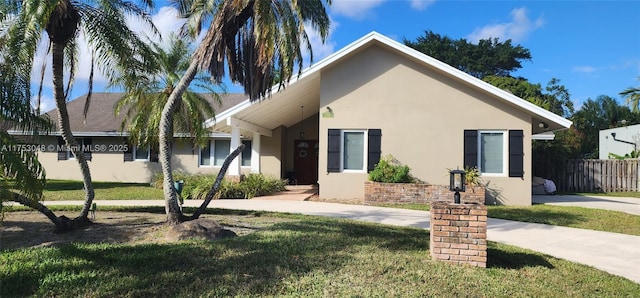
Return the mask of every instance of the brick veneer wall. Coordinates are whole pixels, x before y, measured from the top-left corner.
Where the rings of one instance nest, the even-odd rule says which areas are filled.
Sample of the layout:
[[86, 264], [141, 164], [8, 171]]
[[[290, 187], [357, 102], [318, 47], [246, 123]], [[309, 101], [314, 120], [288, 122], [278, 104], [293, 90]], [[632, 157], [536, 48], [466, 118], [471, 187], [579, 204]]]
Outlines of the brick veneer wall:
[[[384, 183], [365, 181], [365, 193], [364, 204], [387, 203], [430, 203], [434, 201], [448, 201], [453, 202], [453, 197], [454, 193], [450, 191], [448, 186], [438, 185], [419, 184], [407, 183]], [[480, 186], [473, 187], [467, 187], [466, 192], [461, 192], [461, 203], [470, 203], [485, 204], [485, 188]]]
[[457, 204], [445, 202], [431, 202], [430, 233], [430, 255], [434, 259], [456, 264], [467, 264], [473, 266], [486, 268], [487, 256], [487, 244], [486, 240], [487, 222], [487, 211], [486, 206], [478, 204]]

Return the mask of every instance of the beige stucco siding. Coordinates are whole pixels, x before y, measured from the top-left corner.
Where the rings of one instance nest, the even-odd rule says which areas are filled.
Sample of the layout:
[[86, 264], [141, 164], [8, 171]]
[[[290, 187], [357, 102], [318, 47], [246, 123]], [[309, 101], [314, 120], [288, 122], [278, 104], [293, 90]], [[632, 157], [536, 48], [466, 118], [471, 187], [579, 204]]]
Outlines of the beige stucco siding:
[[271, 131], [273, 135], [269, 137], [265, 136], [261, 136], [260, 161], [260, 172], [267, 175], [279, 178], [282, 177], [282, 163], [283, 157], [282, 153], [283, 147], [283, 136], [285, 128], [283, 127], [279, 127]]
[[[492, 97], [486, 93], [463, 84], [447, 75], [376, 46], [371, 46], [322, 71], [320, 115], [329, 107], [335, 112], [333, 118], [320, 118], [320, 148], [327, 148], [327, 129], [371, 129], [378, 128], [382, 130], [382, 155], [391, 154], [401, 162], [410, 166], [414, 175], [430, 184], [448, 184], [447, 168], [463, 167], [463, 135], [465, 129], [508, 131], [515, 129], [524, 130], [524, 164], [525, 178], [482, 177], [503, 203], [515, 205], [530, 205], [531, 145], [531, 116]], [[363, 183], [367, 178], [367, 173], [327, 173], [327, 149], [320, 151], [319, 164], [320, 197], [328, 199], [348, 199], [361, 198], [365, 195]]]
[[[92, 153], [92, 160], [88, 162], [93, 180], [98, 181], [132, 182], [139, 183], [148, 183], [152, 181], [154, 175], [161, 172], [161, 168], [159, 162], [143, 161], [124, 161], [124, 152], [117, 145], [123, 144], [122, 138], [114, 137], [92, 137], [92, 147], [96, 148], [102, 144], [106, 150]], [[212, 174], [219, 172], [219, 167], [199, 166], [199, 149], [189, 142], [177, 142], [173, 145], [172, 154], [172, 164], [174, 171], [180, 171], [190, 173]], [[46, 150], [38, 153], [38, 157], [45, 169], [48, 179], [60, 179], [81, 180], [82, 178], [78, 163], [75, 159], [65, 160], [58, 160], [57, 151]], [[54, 137], [49, 137], [42, 140], [42, 144], [56, 146], [58, 140]], [[242, 173], [250, 173], [250, 167], [242, 167]]]

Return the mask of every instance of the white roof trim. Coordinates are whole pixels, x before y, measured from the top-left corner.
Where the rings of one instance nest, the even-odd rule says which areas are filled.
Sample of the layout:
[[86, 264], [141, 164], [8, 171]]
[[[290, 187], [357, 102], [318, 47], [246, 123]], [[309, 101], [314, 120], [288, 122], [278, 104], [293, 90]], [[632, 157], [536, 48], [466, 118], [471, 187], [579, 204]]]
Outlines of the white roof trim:
[[[74, 137], [126, 137], [130, 135], [128, 132], [72, 132]], [[210, 132], [207, 137], [216, 138], [230, 138], [232, 134], [215, 132]], [[27, 136], [34, 134], [31, 132], [25, 132], [17, 130], [10, 130], [6, 132], [11, 135], [22, 136]], [[55, 132], [43, 133], [38, 136], [59, 136], [62, 134], [58, 131]], [[185, 138], [191, 135], [187, 133], [175, 133], [173, 138]]]
[[552, 141], [555, 140], [555, 134], [551, 133], [541, 133], [539, 134], [533, 134], [532, 136], [532, 140], [548, 141]]
[[[449, 65], [402, 44], [377, 32], [373, 31], [302, 71], [301, 74], [291, 80], [288, 84], [293, 84], [298, 81], [314, 74], [322, 69], [372, 41], [377, 41], [419, 61], [432, 66], [458, 79], [492, 94], [506, 101], [523, 109], [555, 123], [563, 127], [568, 128], [572, 125], [572, 121], [564, 118], [492, 85], [474, 77]], [[219, 121], [232, 116], [253, 104], [248, 99], [243, 102], [225, 111], [216, 117]], [[208, 128], [215, 125], [216, 121], [210, 118], [203, 124]], [[271, 92], [278, 92], [279, 88], [277, 85], [271, 88]]]

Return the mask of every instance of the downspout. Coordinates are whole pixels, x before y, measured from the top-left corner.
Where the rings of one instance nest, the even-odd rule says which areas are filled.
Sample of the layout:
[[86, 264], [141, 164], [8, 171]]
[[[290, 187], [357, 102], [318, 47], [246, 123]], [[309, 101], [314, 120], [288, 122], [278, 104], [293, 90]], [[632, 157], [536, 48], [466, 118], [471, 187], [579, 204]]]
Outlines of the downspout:
[[637, 152], [637, 146], [635, 142], [631, 142], [623, 140], [617, 139], [616, 138], [616, 134], [617, 133], [613, 132], [611, 134], [613, 138], [614, 141], [616, 141], [632, 145], [634, 146], [634, 152]]

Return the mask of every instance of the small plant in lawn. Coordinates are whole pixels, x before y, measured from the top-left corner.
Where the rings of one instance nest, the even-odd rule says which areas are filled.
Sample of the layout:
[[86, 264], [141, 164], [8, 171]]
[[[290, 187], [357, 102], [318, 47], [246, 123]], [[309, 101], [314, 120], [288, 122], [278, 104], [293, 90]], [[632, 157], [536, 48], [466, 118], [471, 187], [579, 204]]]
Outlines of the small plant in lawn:
[[388, 183], [416, 183], [417, 179], [410, 174], [410, 169], [407, 165], [403, 165], [396, 159], [391, 155], [387, 155], [380, 159], [373, 171], [370, 172], [369, 177], [369, 181]]

